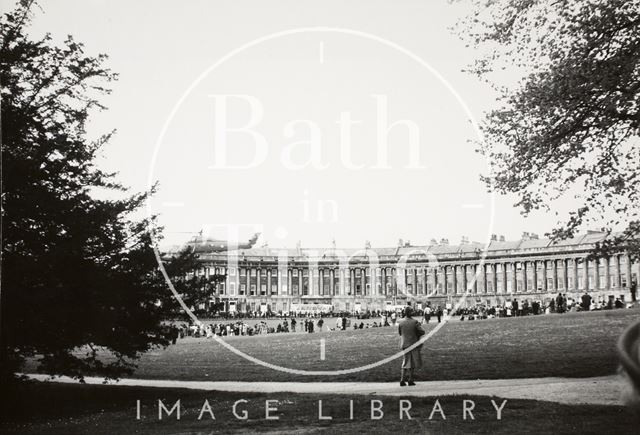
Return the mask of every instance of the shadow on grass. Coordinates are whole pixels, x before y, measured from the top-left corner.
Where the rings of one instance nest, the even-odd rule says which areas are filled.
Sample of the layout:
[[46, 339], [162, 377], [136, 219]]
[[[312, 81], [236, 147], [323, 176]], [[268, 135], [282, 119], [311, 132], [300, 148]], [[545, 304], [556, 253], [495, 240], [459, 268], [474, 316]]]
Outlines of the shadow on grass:
[[[175, 389], [53, 384], [33, 382], [24, 382], [2, 388], [2, 400], [0, 433], [121, 433], [266, 432], [302, 433], [329, 432], [352, 433], [428, 432], [433, 433], [612, 433], [636, 433], [640, 421], [625, 408], [619, 406], [567, 405], [527, 400], [508, 400], [503, 406], [501, 420], [497, 420], [496, 410], [491, 400], [499, 407], [503, 399], [473, 396], [443, 396], [437, 399], [443, 412], [436, 411], [430, 421], [429, 416], [434, 409], [436, 398], [316, 395], [281, 393], [270, 394], [211, 392]], [[180, 399], [181, 419], [176, 421], [176, 411], [169, 417], [158, 420], [158, 399], [169, 409]], [[380, 400], [384, 414], [380, 420], [371, 420], [371, 400]], [[463, 419], [463, 400], [474, 401], [473, 418]], [[280, 418], [276, 420], [265, 420], [265, 400], [272, 401], [269, 406], [278, 409], [269, 413]], [[238, 404], [237, 412], [240, 416], [246, 409], [248, 420], [238, 420], [232, 412], [233, 404], [240, 399], [247, 400]], [[401, 400], [409, 400], [411, 409], [399, 419]], [[318, 420], [318, 400], [323, 400], [323, 416], [331, 416], [333, 420]], [[205, 400], [209, 402], [215, 421], [207, 411], [197, 420]], [[136, 400], [140, 400], [140, 420], [136, 418]], [[353, 401], [353, 419], [350, 419], [350, 401]]]

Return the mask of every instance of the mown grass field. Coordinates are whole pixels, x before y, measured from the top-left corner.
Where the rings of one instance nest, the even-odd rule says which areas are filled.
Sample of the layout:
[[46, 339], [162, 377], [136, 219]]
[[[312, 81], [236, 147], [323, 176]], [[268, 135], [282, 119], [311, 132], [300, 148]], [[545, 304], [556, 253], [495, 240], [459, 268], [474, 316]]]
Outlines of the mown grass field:
[[[56, 384], [28, 382], [0, 388], [0, 433], [16, 434], [73, 433], [109, 434], [122, 433], [305, 433], [507, 433], [636, 434], [640, 419], [623, 406], [567, 405], [533, 400], [508, 400], [499, 422], [491, 402], [492, 397], [444, 396], [438, 398], [446, 416], [444, 421], [437, 413], [431, 421], [428, 417], [435, 403], [435, 398], [326, 395], [278, 393], [232, 393], [159, 388]], [[622, 330], [640, 316], [640, 310], [610, 311], [464, 322], [456, 320], [446, 325], [426, 343], [423, 353], [426, 366], [418, 374], [418, 380], [430, 380], [556, 376], [579, 377], [613, 374], [617, 369], [615, 343]], [[236, 355], [211, 339], [183, 339], [173, 346], [144, 356], [134, 377], [146, 378], [198, 380], [275, 381], [397, 381], [399, 360], [369, 370], [341, 376], [297, 376], [256, 365]], [[395, 328], [374, 328], [354, 331], [301, 334], [278, 334], [250, 337], [231, 337], [225, 340], [256, 358], [297, 369], [328, 370], [353, 367], [379, 360], [397, 351], [398, 337]], [[170, 407], [179, 399], [183, 413], [179, 421], [174, 417], [158, 420], [158, 399]], [[384, 418], [371, 421], [370, 402], [373, 398], [384, 402]], [[232, 404], [239, 399], [248, 400], [239, 408], [248, 410], [248, 420], [237, 420], [232, 413]], [[463, 399], [475, 400], [474, 420], [461, 418]], [[412, 419], [399, 419], [399, 403], [401, 399], [411, 400]], [[265, 420], [265, 400], [275, 400], [279, 420]], [[197, 417], [206, 399], [217, 419], [211, 421], [209, 413], [200, 421]], [[323, 414], [333, 416], [331, 421], [318, 420], [318, 400], [323, 400]], [[326, 342], [326, 360], [320, 360], [320, 339]], [[136, 420], [136, 402], [141, 401], [141, 420]], [[349, 399], [354, 401], [354, 417], [349, 419]]]
[[[452, 320], [443, 326], [423, 347], [424, 366], [417, 375], [418, 380], [488, 379], [556, 376], [567, 377], [584, 377], [614, 374], [618, 366], [614, 345], [625, 327], [640, 316], [640, 309], [619, 310], [469, 321]], [[324, 332], [309, 334], [273, 334], [250, 337], [227, 337], [225, 341], [246, 354], [275, 365], [302, 370], [335, 370], [352, 368], [376, 362], [398, 352], [399, 341], [396, 327]], [[392, 381], [398, 379], [399, 359], [365, 371], [339, 376], [310, 376], [296, 375], [260, 366], [233, 353], [212, 339], [198, 338], [187, 338], [166, 349], [153, 351], [142, 358], [133, 377], [146, 378], [192, 380], [277, 381]], [[325, 360], [320, 359], [320, 340], [325, 339]], [[426, 327], [428, 332], [438, 324], [433, 322]]]
[[[446, 419], [438, 413], [428, 420], [435, 403], [434, 398], [415, 398], [316, 395], [236, 393], [203, 392], [190, 390], [104, 386], [28, 383], [15, 388], [0, 390], [0, 397], [4, 398], [0, 413], [0, 434], [124, 434], [261, 433], [305, 434], [322, 433], [361, 434], [414, 433], [532, 434], [549, 433], [576, 434], [635, 434], [640, 421], [623, 406], [566, 405], [528, 400], [509, 400], [504, 406], [500, 420], [496, 419], [496, 412], [489, 397], [459, 396], [447, 396], [438, 398]], [[158, 420], [158, 399], [170, 408], [179, 398], [182, 412], [180, 421], [176, 420], [175, 415]], [[384, 414], [380, 420], [371, 420], [371, 399], [382, 400]], [[474, 420], [462, 418], [462, 403], [463, 399], [474, 400], [476, 406], [473, 412]], [[403, 398], [411, 401], [410, 419], [399, 419], [399, 402]], [[237, 408], [239, 412], [248, 411], [248, 420], [237, 420], [232, 413], [233, 403], [241, 398], [248, 401]], [[274, 400], [273, 404], [278, 410], [272, 414], [278, 416], [279, 420], [265, 420], [265, 400]], [[198, 416], [205, 400], [209, 401], [215, 420], [206, 412], [199, 421]], [[333, 421], [318, 420], [318, 400], [323, 400], [323, 415], [332, 415]], [[141, 401], [141, 420], [136, 420], [136, 399]], [[354, 400], [353, 421], [349, 417], [349, 400]]]

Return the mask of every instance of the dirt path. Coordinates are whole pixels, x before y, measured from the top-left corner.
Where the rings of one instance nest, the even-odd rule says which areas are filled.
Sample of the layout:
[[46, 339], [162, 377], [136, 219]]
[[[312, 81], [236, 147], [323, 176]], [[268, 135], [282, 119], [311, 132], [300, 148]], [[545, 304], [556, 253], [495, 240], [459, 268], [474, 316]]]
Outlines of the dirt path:
[[[569, 404], [584, 404], [617, 405], [622, 404], [621, 396], [625, 388], [625, 382], [619, 375], [588, 378], [538, 378], [487, 380], [435, 381], [421, 382], [412, 387], [401, 387], [396, 383], [374, 382], [370, 383], [326, 382], [267, 382], [187, 381], [132, 379], [122, 379], [113, 385], [149, 387], [179, 388], [234, 392], [253, 392], [268, 393], [281, 392], [329, 394], [403, 396], [415, 396], [430, 397], [450, 395], [470, 395], [495, 396], [510, 399], [530, 399]], [[78, 381], [67, 377], [60, 377], [52, 379], [46, 375], [26, 375], [33, 380], [73, 383]], [[103, 378], [86, 377], [86, 383], [98, 385], [103, 383]]]

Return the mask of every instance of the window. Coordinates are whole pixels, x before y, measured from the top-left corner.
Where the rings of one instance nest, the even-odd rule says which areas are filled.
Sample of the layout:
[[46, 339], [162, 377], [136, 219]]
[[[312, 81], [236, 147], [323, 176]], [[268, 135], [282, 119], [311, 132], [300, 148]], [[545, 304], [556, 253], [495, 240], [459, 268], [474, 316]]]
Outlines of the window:
[[230, 294], [233, 295], [235, 295], [235, 283], [233, 282], [232, 281], [229, 285]]
[[245, 295], [246, 291], [246, 285], [244, 284], [240, 284], [240, 295]]
[[240, 276], [246, 276], [246, 269], [242, 268], [240, 270]]
[[260, 294], [262, 295], [266, 295], [267, 287], [267, 285], [265, 284], [261, 284], [260, 289]]
[[251, 269], [250, 272], [250, 276], [254, 277], [255, 276], [257, 275], [257, 270], [255, 269]]
[[229, 275], [231, 276], [235, 276], [236, 274], [236, 268], [232, 267], [230, 267], [229, 270]]
[[251, 284], [250, 287], [250, 295], [255, 295], [256, 293], [256, 284]]
[[292, 274], [292, 276], [296, 276], [297, 278], [298, 274], [298, 269], [293, 269]]
[[219, 286], [220, 294], [224, 294], [225, 292], [225, 283], [220, 283]]

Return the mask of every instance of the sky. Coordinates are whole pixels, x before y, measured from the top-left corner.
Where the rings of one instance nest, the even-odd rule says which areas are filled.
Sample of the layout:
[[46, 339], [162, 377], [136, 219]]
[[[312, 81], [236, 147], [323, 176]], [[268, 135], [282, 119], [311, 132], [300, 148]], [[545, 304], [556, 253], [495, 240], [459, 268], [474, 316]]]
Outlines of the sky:
[[[111, 93], [102, 100], [109, 110], [94, 114], [86, 132], [92, 138], [116, 128], [117, 132], [98, 162], [103, 169], [118, 172], [118, 180], [139, 192], [157, 181], [159, 187], [146, 212], [157, 214], [166, 234], [163, 244], [179, 244], [200, 230], [217, 238], [244, 237], [255, 231], [263, 233], [258, 243], [278, 246], [327, 247], [334, 241], [339, 247], [395, 246], [400, 238], [415, 245], [427, 244], [433, 238], [458, 243], [463, 236], [485, 243], [493, 233], [517, 240], [523, 231], [544, 234], [557, 222], [554, 213], [538, 213], [525, 218], [513, 207], [514, 197], [489, 195], [479, 176], [488, 173], [487, 161], [475, 151], [474, 141], [481, 140], [476, 127], [483, 113], [495, 106], [496, 97], [488, 85], [462, 70], [480, 55], [450, 29], [469, 12], [469, 2], [440, 0], [268, 1], [138, 1], [58, 0], [41, 2], [28, 33], [37, 37], [49, 31], [57, 42], [69, 34], [84, 43], [87, 54], [108, 53], [108, 66], [120, 76]], [[3, 13], [13, 4], [2, 0]]]

